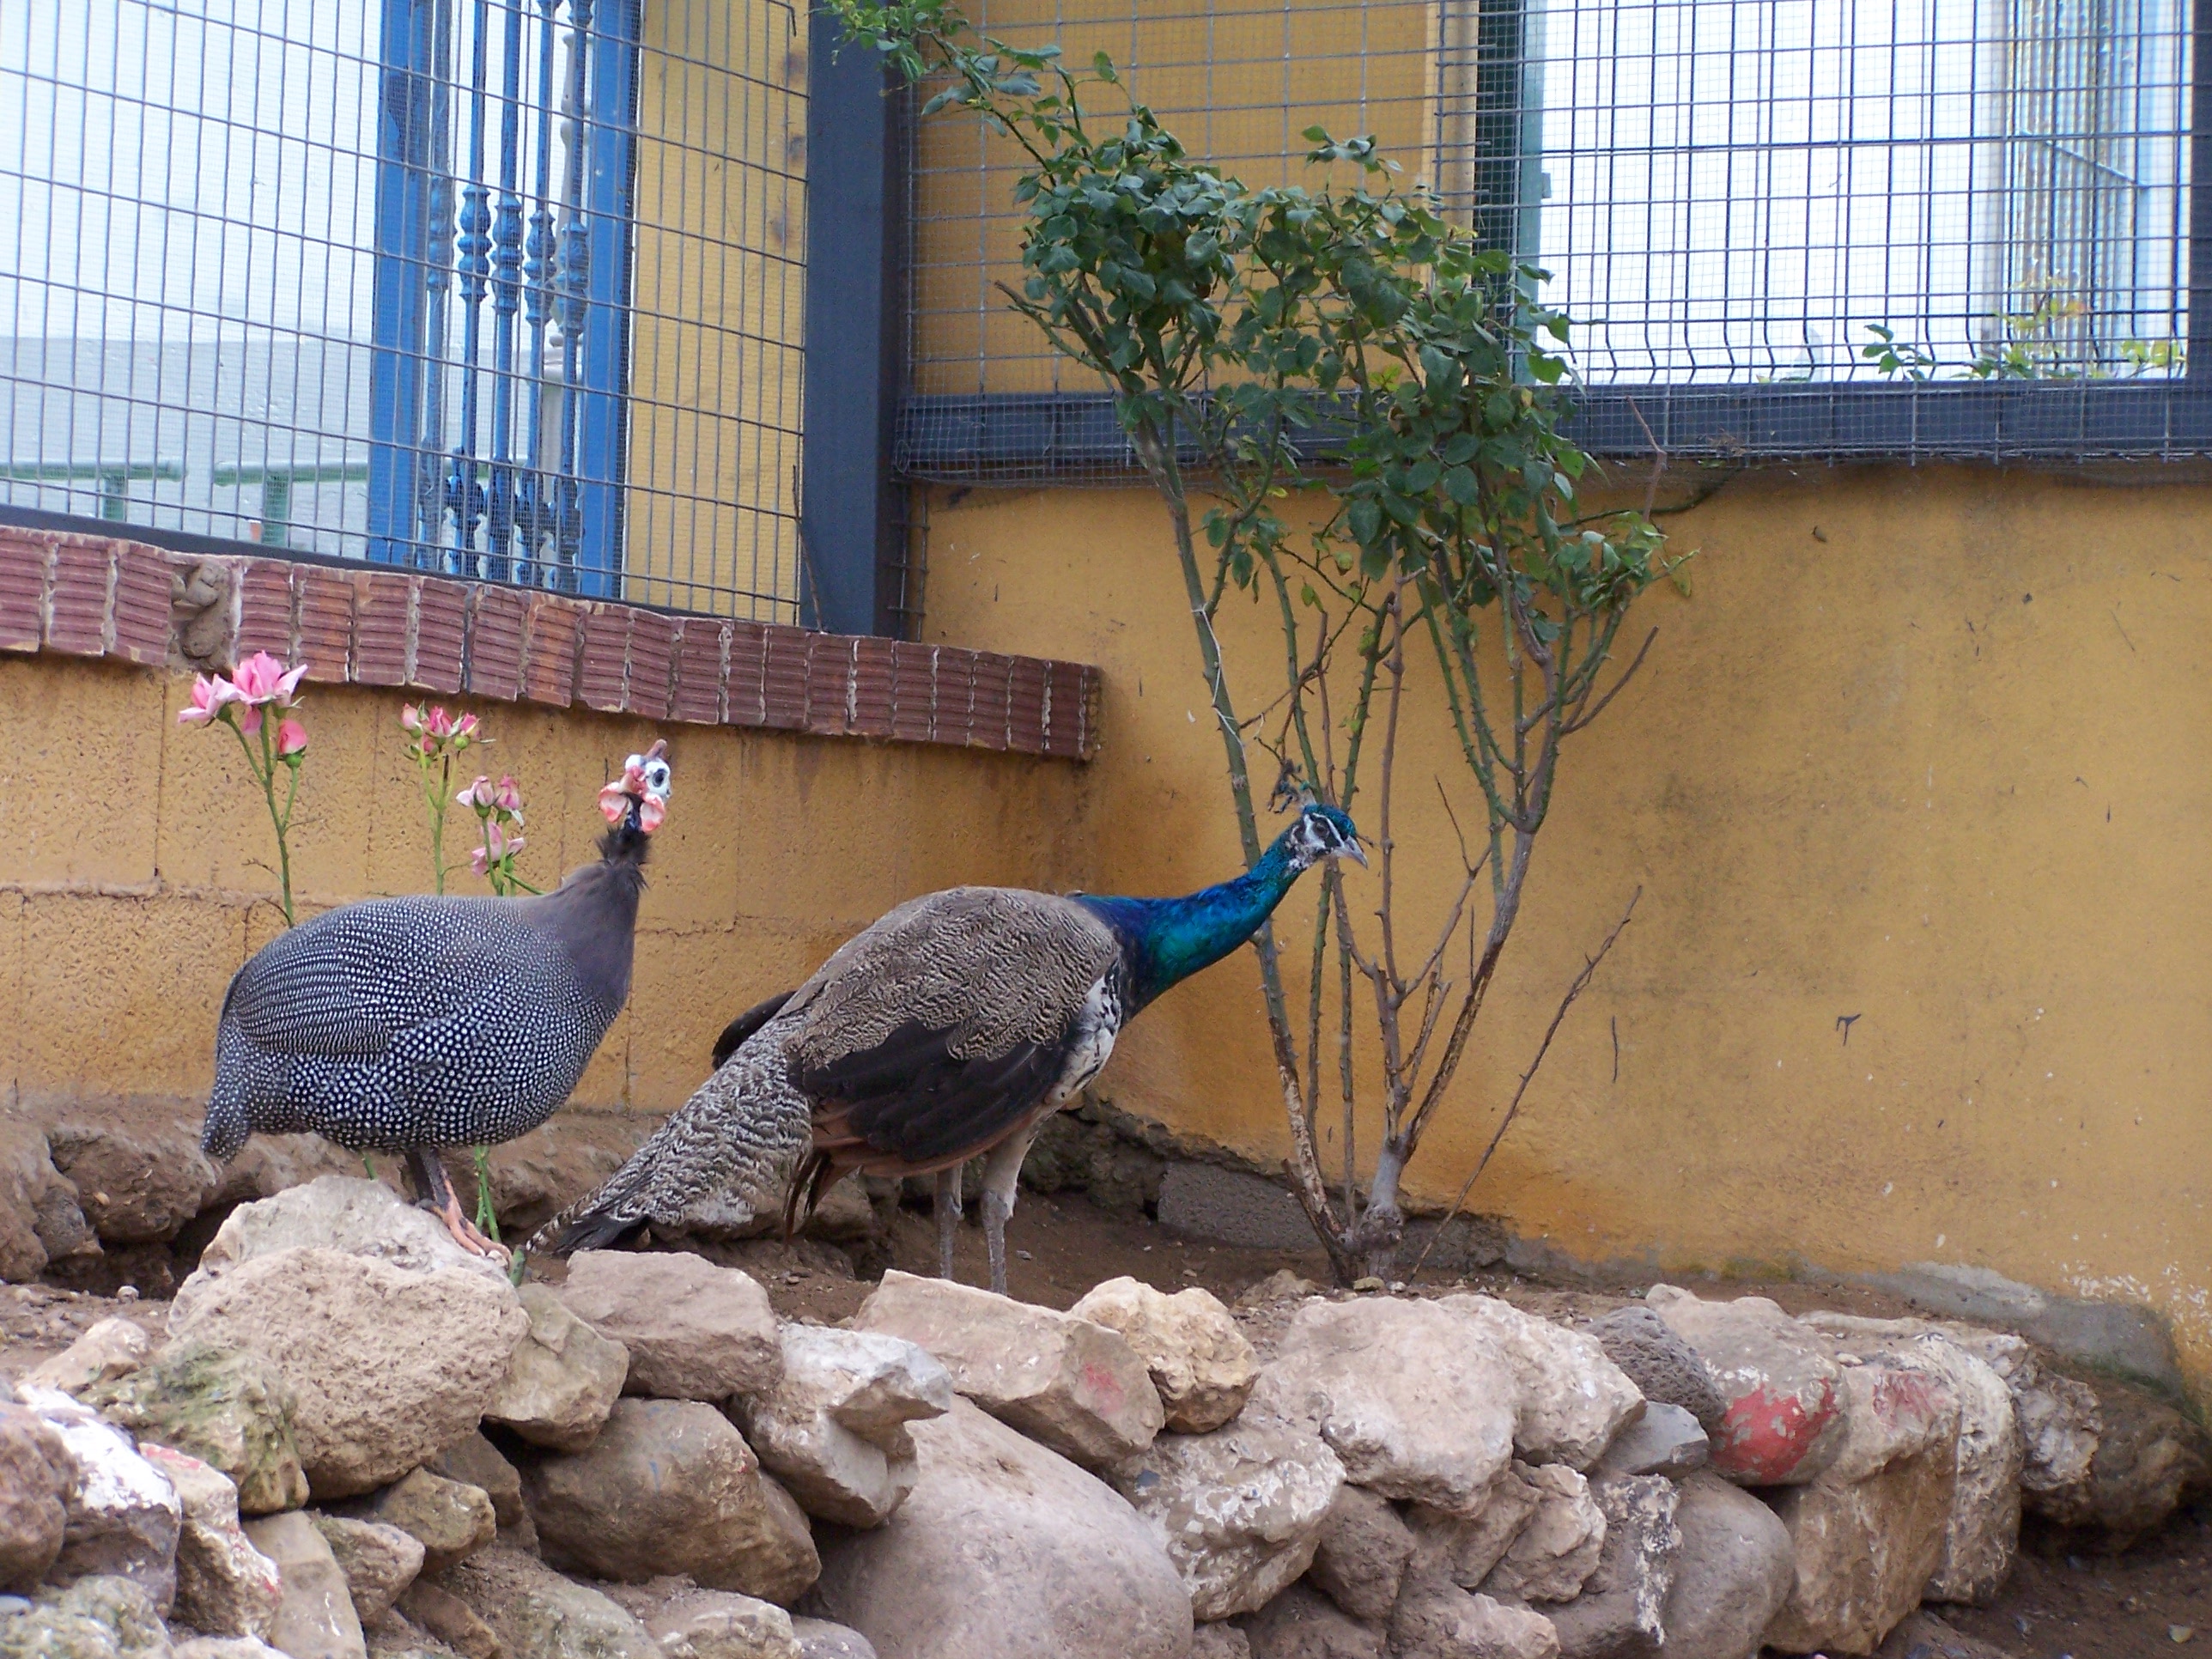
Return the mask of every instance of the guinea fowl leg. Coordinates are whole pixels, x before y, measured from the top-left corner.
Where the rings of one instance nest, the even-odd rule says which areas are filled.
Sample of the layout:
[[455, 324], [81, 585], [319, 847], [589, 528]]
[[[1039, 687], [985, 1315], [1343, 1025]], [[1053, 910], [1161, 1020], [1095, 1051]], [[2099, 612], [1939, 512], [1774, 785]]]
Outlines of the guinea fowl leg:
[[957, 1226], [962, 1213], [961, 1166], [956, 1165], [937, 1173], [933, 1206], [938, 1227], [941, 1278], [949, 1280], [954, 1278], [953, 1255]]
[[434, 1148], [414, 1147], [408, 1149], [407, 1162], [418, 1193], [441, 1216], [457, 1243], [471, 1254], [504, 1261], [509, 1258], [506, 1248], [486, 1238], [464, 1214]]
[[1005, 1228], [1015, 1207], [1018, 1173], [1037, 1129], [1036, 1123], [1021, 1128], [990, 1152], [984, 1169], [981, 1202], [993, 1291], [1001, 1295], [1007, 1294], [1007, 1267]]

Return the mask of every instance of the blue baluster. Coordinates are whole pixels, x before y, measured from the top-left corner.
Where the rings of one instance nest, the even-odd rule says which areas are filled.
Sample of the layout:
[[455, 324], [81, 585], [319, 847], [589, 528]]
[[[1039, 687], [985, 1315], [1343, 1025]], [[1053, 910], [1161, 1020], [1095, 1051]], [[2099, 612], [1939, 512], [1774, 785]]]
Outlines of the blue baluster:
[[430, 130], [430, 11], [410, 0], [382, 0], [381, 18], [383, 65], [380, 78], [374, 204], [368, 554], [375, 562], [407, 565], [415, 558], [422, 388], [427, 324], [422, 274], [430, 261], [427, 148]]
[[484, 180], [489, 0], [476, 0], [470, 90], [471, 154], [458, 246], [462, 297], [464, 301], [461, 422], [447, 479], [448, 506], [455, 522], [460, 574], [474, 574], [477, 525], [483, 513], [483, 495], [477, 478], [475, 452], [478, 424], [481, 314], [490, 266], [492, 216]]
[[556, 482], [556, 536], [558, 584], [566, 591], [575, 591], [577, 556], [582, 540], [577, 477], [580, 405], [579, 367], [590, 297], [591, 238], [583, 210], [586, 153], [589, 142], [586, 83], [592, 0], [569, 0], [572, 30], [568, 87], [564, 109], [569, 123], [569, 141], [563, 192], [563, 219], [559, 229], [555, 285], [562, 346], [562, 430]]
[[485, 574], [490, 580], [507, 580], [515, 518], [515, 471], [512, 464], [515, 337], [522, 258], [523, 217], [518, 187], [522, 11], [520, 0], [503, 8], [505, 24], [505, 84], [501, 120], [500, 196], [494, 229], [495, 377], [488, 547], [492, 556]]
[[435, 566], [434, 550], [443, 540], [444, 514], [439, 459], [445, 442], [444, 419], [445, 362], [447, 331], [448, 252], [453, 238], [453, 143], [451, 129], [452, 44], [453, 23], [451, 0], [438, 0], [432, 10], [434, 57], [429, 163], [431, 167], [429, 237], [422, 278], [426, 295], [426, 362], [423, 374], [423, 413], [421, 448], [414, 461], [416, 532], [407, 563], [423, 569]]
[[526, 315], [530, 332], [530, 393], [528, 466], [524, 474], [517, 514], [529, 562], [517, 573], [517, 580], [536, 584], [542, 577], [535, 564], [547, 539], [554, 534], [553, 512], [544, 473], [545, 333], [550, 313], [555, 251], [551, 149], [555, 95], [554, 88], [556, 0], [540, 0], [538, 131], [536, 135], [535, 203], [525, 248]]

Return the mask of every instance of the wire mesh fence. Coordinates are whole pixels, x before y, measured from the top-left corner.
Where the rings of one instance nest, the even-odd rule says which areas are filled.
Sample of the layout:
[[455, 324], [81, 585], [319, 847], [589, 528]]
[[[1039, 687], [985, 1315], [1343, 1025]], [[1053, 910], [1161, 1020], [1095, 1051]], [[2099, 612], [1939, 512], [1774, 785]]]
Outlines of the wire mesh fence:
[[85, 4], [0, 6], [0, 503], [638, 602], [785, 621], [797, 620], [806, 87], [804, 17], [788, 0], [86, 0]]
[[[1076, 62], [1103, 49], [1192, 150], [1254, 185], [1322, 179], [1302, 162], [1305, 127], [1371, 134], [1478, 239], [1545, 270], [1544, 298], [1571, 316], [1586, 435], [1595, 446], [1803, 454], [2203, 453], [2212, 449], [2203, 401], [2180, 387], [2189, 370], [2193, 18], [2179, 0], [987, 0], [975, 9], [987, 30], [1025, 45], [1055, 40]], [[1125, 476], [1129, 459], [1095, 386], [1006, 308], [996, 286], [1018, 271], [1016, 152], [969, 119], [939, 116], [916, 133], [909, 380], [900, 459], [915, 475], [958, 479]]]

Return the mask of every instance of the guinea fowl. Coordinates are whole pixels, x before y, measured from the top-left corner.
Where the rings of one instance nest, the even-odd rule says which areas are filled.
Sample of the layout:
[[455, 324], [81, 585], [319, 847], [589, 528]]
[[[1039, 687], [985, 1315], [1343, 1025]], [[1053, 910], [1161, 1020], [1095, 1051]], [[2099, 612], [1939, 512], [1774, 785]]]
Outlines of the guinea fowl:
[[1039, 1125], [1100, 1073], [1122, 1027], [1152, 1000], [1250, 939], [1305, 868], [1340, 854], [1365, 864], [1351, 819], [1336, 808], [1310, 804], [1247, 874], [1181, 898], [1146, 899], [963, 886], [909, 901], [844, 945], [801, 987], [740, 1015], [716, 1046], [717, 1071], [599, 1191], [549, 1222], [531, 1245], [558, 1254], [608, 1244], [638, 1225], [742, 1227], [781, 1200], [787, 1233], [833, 1182], [851, 1172], [902, 1176], [939, 1172], [941, 1269], [951, 1276], [947, 1174], [988, 1152], [981, 1202], [994, 1290], [1006, 1290], [1005, 1225], [1013, 1209], [1018, 1170]]
[[542, 1124], [571, 1092], [629, 992], [636, 915], [651, 836], [663, 821], [671, 785], [665, 743], [656, 742], [601, 791], [599, 805], [609, 822], [597, 861], [574, 871], [553, 893], [526, 898], [410, 896], [366, 901], [325, 912], [272, 940], [240, 969], [228, 990], [217, 1030], [217, 1075], [202, 1133], [203, 1151], [221, 1161], [234, 1157], [252, 1133], [315, 1132], [347, 1148], [403, 1152], [419, 1198], [435, 1207], [457, 1240], [476, 1255], [501, 1254], [462, 1214], [436, 1149], [506, 1142]]

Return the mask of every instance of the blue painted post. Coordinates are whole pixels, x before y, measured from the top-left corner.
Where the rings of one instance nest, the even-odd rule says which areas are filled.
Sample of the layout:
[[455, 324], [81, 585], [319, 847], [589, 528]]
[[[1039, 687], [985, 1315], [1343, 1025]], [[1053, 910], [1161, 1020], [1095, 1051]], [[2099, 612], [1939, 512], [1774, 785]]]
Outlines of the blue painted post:
[[581, 591], [598, 597], [619, 597], [623, 554], [623, 497], [631, 298], [632, 216], [635, 198], [636, 81], [640, 15], [638, 0], [601, 0], [599, 28], [592, 39], [591, 97], [586, 107], [589, 155], [587, 184], [588, 306], [584, 328], [577, 463], [582, 536], [578, 558]]
[[810, 23], [805, 411], [801, 527], [807, 546], [801, 619], [833, 632], [898, 635], [906, 631], [904, 494], [891, 468], [892, 445], [902, 377], [902, 130], [878, 54], [860, 46], [840, 46], [840, 27], [825, 9], [816, 9]]
[[422, 437], [419, 423], [427, 337], [423, 274], [429, 263], [430, 32], [433, 8], [428, 0], [381, 0], [382, 64], [377, 126], [378, 159], [374, 200], [368, 557], [387, 563], [412, 563], [422, 538], [416, 521], [416, 480]]

